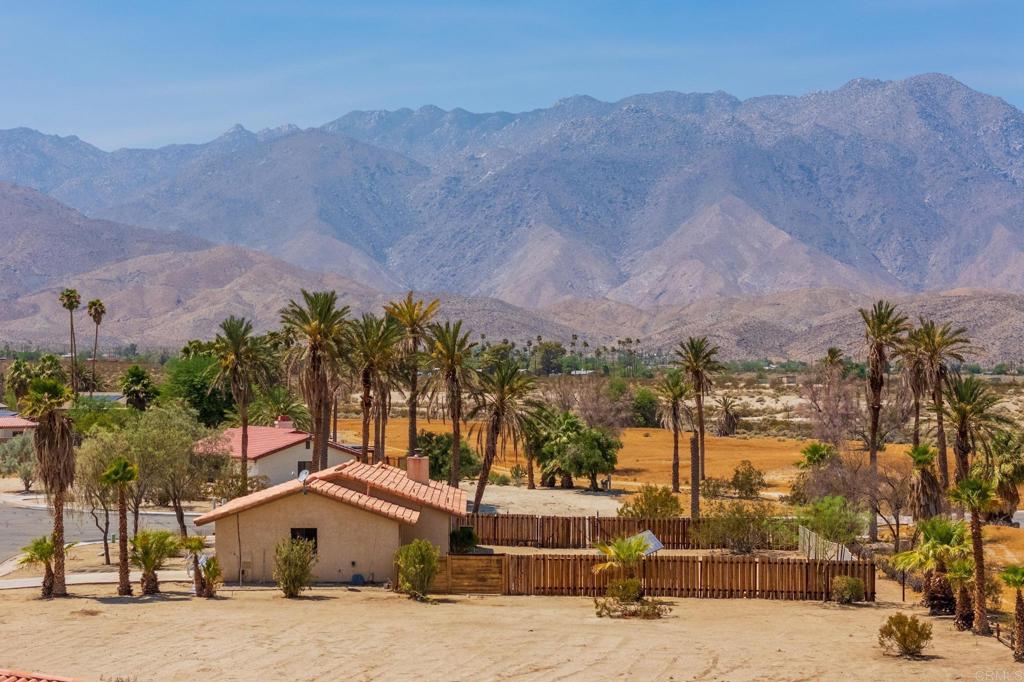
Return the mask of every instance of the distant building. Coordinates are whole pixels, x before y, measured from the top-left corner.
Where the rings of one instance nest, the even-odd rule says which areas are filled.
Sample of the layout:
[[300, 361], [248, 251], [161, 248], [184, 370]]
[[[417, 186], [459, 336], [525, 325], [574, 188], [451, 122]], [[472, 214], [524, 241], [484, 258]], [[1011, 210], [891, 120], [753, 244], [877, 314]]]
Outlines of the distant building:
[[31, 433], [37, 426], [35, 422], [22, 418], [16, 415], [0, 416], [0, 443], [6, 442], [16, 437], [27, 433]]

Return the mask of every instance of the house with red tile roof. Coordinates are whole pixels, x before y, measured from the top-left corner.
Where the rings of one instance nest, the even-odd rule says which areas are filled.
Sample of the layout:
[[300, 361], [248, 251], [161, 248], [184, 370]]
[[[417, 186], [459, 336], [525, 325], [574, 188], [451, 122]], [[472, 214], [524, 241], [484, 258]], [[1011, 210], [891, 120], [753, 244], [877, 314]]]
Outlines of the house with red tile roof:
[[275, 547], [283, 538], [308, 538], [316, 543], [318, 560], [313, 569], [317, 582], [350, 582], [357, 574], [370, 583], [395, 580], [393, 559], [396, 549], [416, 538], [427, 539], [446, 555], [453, 519], [465, 515], [467, 504], [465, 492], [429, 478], [429, 459], [422, 456], [407, 457], [405, 470], [382, 463], [368, 464], [353, 459], [309, 475], [304, 481], [293, 479], [226, 503], [195, 519], [196, 526], [214, 524], [216, 552], [227, 582], [271, 582]]
[[[293, 422], [285, 415], [276, 420], [274, 426], [249, 426], [248, 459], [249, 476], [266, 476], [269, 484], [274, 485], [294, 480], [302, 470], [312, 470], [312, 434], [295, 428]], [[328, 465], [334, 466], [357, 458], [361, 448], [330, 442], [328, 446]], [[223, 443], [231, 457], [241, 461], [241, 427], [225, 429]]]
[[36, 428], [37, 424], [34, 422], [20, 417], [16, 415], [0, 416], [0, 443], [6, 442], [20, 435], [29, 434]]

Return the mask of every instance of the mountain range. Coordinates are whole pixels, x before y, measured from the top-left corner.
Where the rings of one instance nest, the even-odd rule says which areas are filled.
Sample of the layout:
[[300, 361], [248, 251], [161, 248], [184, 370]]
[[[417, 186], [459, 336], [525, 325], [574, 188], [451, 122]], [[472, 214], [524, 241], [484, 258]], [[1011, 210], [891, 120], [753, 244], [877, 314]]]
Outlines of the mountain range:
[[209, 143], [106, 152], [75, 137], [50, 136], [24, 127], [0, 133], [0, 233], [12, 247], [0, 260], [0, 339], [41, 340], [61, 329], [62, 314], [50, 300], [55, 289], [71, 283], [113, 302], [108, 337], [158, 345], [209, 334], [227, 312], [253, 315], [266, 326], [299, 286], [332, 286], [357, 309], [369, 309], [402, 289], [440, 292], [447, 305], [491, 337], [582, 334], [600, 342], [628, 335], [666, 346], [685, 333], [712, 333], [730, 356], [806, 357], [821, 351], [827, 338], [853, 347], [856, 307], [882, 294], [903, 301], [914, 313], [948, 312], [981, 336], [987, 357], [1015, 357], [1012, 340], [999, 335], [1024, 328], [1024, 114], [1000, 99], [975, 91], [946, 75], [928, 74], [897, 81], [854, 80], [834, 91], [741, 100], [724, 93], [652, 93], [607, 103], [579, 95], [531, 112], [481, 114], [429, 107], [352, 113], [316, 128], [281, 127], [252, 133], [238, 125]]

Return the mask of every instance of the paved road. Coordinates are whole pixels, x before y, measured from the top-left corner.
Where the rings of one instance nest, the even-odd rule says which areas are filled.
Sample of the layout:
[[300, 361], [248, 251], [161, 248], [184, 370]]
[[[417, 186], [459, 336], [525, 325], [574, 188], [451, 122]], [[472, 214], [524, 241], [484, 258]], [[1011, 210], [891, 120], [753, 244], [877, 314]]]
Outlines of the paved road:
[[[17, 554], [33, 538], [50, 533], [52, 529], [52, 519], [48, 510], [22, 508], [10, 505], [0, 504], [0, 562]], [[94, 525], [92, 517], [87, 513], [70, 512], [65, 515], [65, 534], [68, 542], [94, 541], [102, 541], [102, 535]], [[140, 527], [177, 530], [177, 522], [172, 514], [144, 514], [140, 519]], [[112, 529], [116, 531], [116, 514], [112, 518]], [[189, 532], [196, 532], [195, 526], [190, 523]]]

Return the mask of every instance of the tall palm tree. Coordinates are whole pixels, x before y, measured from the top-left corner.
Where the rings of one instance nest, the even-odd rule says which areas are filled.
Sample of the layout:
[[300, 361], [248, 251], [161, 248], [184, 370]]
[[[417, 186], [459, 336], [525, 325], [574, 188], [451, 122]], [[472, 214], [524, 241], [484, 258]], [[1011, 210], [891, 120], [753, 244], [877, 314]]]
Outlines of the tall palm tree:
[[1013, 652], [1014, 660], [1018, 662], [1024, 662], [1024, 596], [1021, 595], [1024, 588], [1024, 566], [1016, 565], [1009, 565], [1003, 570], [1001, 577], [1004, 583], [1015, 591], [1015, 613], [1013, 635]]
[[87, 313], [94, 323], [94, 347], [92, 357], [92, 380], [90, 383], [90, 398], [93, 394], [93, 390], [98, 382], [97, 368], [98, 346], [98, 334], [99, 328], [106, 313], [105, 304], [99, 299], [92, 299], [87, 304]]
[[367, 459], [369, 448], [371, 417], [374, 417], [374, 461], [383, 461], [382, 422], [386, 416], [387, 395], [381, 395], [381, 391], [388, 391], [390, 384], [385, 379], [396, 359], [399, 343], [402, 337], [402, 329], [394, 318], [366, 313], [351, 324], [347, 336], [349, 351], [347, 358], [362, 388], [361, 408], [362, 412], [362, 456]]
[[74, 312], [80, 307], [81, 299], [77, 290], [72, 288], [64, 288], [59, 296], [60, 305], [69, 312], [71, 367], [70, 375], [72, 393], [77, 394], [77, 354], [76, 339], [74, 325]]
[[938, 325], [934, 321], [922, 318], [919, 323], [918, 340], [925, 360], [928, 382], [932, 397], [932, 410], [935, 416], [936, 423], [935, 427], [940, 479], [943, 488], [948, 488], [950, 484], [947, 450], [947, 443], [944, 426], [944, 392], [947, 387], [952, 363], [963, 363], [970, 348], [970, 342], [965, 328], [954, 328], [949, 324]]
[[679, 467], [679, 435], [683, 427], [684, 401], [689, 397], [690, 387], [683, 375], [678, 369], [670, 369], [661, 376], [654, 389], [660, 398], [661, 419], [664, 426], [672, 431], [673, 443], [672, 466], [672, 491], [676, 493], [680, 492]]
[[385, 312], [396, 320], [404, 330], [403, 350], [404, 356], [405, 383], [408, 391], [407, 403], [408, 407], [408, 453], [412, 454], [417, 446], [418, 433], [417, 424], [417, 415], [419, 392], [418, 378], [420, 366], [421, 345], [428, 332], [428, 326], [436, 315], [441, 303], [436, 299], [426, 304], [422, 299], [414, 300], [412, 291], [409, 291], [404, 299], [385, 305]]
[[[860, 314], [865, 325], [865, 341], [867, 346], [868, 384], [870, 399], [869, 411], [870, 415], [869, 432], [869, 463], [872, 480], [877, 480], [878, 435], [885, 375], [888, 368], [888, 353], [900, 347], [903, 333], [908, 329], [907, 318], [903, 315], [889, 302], [880, 300], [870, 309], [859, 309]], [[873, 513], [869, 515], [869, 537], [872, 542], [877, 541], [878, 534], [877, 515]], [[877, 492], [872, 484], [871, 495], [872, 499], [871, 508], [877, 509]]]
[[974, 562], [974, 596], [974, 619], [972, 630], [977, 635], [991, 635], [991, 630], [987, 615], [985, 599], [985, 560], [982, 539], [982, 514], [995, 500], [994, 488], [990, 482], [977, 478], [968, 477], [961, 480], [949, 492], [950, 499], [968, 509], [971, 515], [970, 528], [972, 551]]
[[922, 521], [939, 515], [943, 510], [943, 490], [933, 472], [933, 465], [936, 455], [936, 450], [926, 445], [916, 445], [907, 453], [913, 462], [915, 474], [912, 484], [911, 499], [911, 510], [916, 521]]
[[704, 480], [706, 476], [705, 422], [704, 415], [704, 398], [709, 394], [713, 384], [711, 376], [725, 368], [716, 358], [720, 348], [711, 344], [706, 336], [697, 338], [691, 336], [676, 349], [677, 363], [682, 371], [688, 375], [691, 389], [695, 400], [700, 464], [699, 479]]
[[302, 290], [302, 302], [290, 301], [281, 312], [282, 333], [293, 341], [286, 352], [290, 373], [292, 365], [300, 368], [299, 386], [311, 415], [314, 450], [312, 464], [314, 472], [327, 466], [327, 444], [329, 437], [330, 408], [332, 400], [331, 383], [338, 361], [342, 358], [349, 306], [339, 306], [336, 291], [310, 292]]
[[900, 374], [902, 383], [911, 396], [913, 404], [913, 417], [912, 448], [920, 445], [921, 423], [921, 402], [928, 390], [929, 382], [928, 359], [924, 349], [923, 334], [921, 328], [908, 330], [902, 342], [895, 350], [895, 355], [900, 362]]
[[491, 372], [480, 373], [476, 379], [473, 394], [475, 402], [468, 415], [468, 419], [481, 421], [486, 434], [483, 461], [474, 498], [474, 511], [478, 511], [496, 454], [499, 442], [516, 444], [523, 439], [530, 413], [538, 407], [538, 403], [530, 398], [535, 388], [535, 378], [519, 371], [518, 364], [506, 359], [500, 361]]
[[239, 416], [241, 431], [241, 461], [240, 496], [248, 492], [248, 477], [249, 406], [252, 399], [254, 387], [267, 385], [275, 369], [274, 358], [268, 345], [263, 338], [254, 335], [252, 322], [244, 317], [236, 317], [232, 315], [220, 323], [220, 330], [213, 341], [213, 354], [217, 362], [215, 366], [217, 370], [210, 387], [210, 391], [218, 389], [230, 390]]
[[956, 458], [955, 480], [959, 482], [968, 477], [970, 470], [970, 456], [976, 452], [976, 448], [986, 444], [996, 431], [1011, 426], [1014, 422], [999, 412], [1000, 397], [974, 376], [961, 377], [957, 376], [949, 381], [945, 393], [944, 414], [956, 432], [954, 451]]
[[27, 393], [20, 403], [20, 410], [25, 417], [37, 422], [33, 437], [38, 464], [38, 474], [53, 505], [54, 585], [53, 596], [66, 596], [65, 571], [64, 513], [65, 495], [74, 482], [75, 462], [73, 447], [73, 426], [63, 407], [73, 395], [65, 385], [50, 379], [36, 379], [31, 382]]
[[449, 485], [458, 486], [460, 475], [461, 424], [463, 419], [463, 391], [472, 386], [475, 374], [469, 364], [476, 343], [469, 340], [469, 332], [462, 332], [462, 320], [453, 323], [449, 321], [431, 324], [429, 330], [428, 356], [432, 372], [429, 382], [430, 402], [441, 406], [443, 412], [452, 422], [452, 446]]
[[123, 457], [117, 457], [102, 475], [102, 483], [116, 488], [118, 497], [118, 526], [119, 560], [118, 571], [119, 575], [118, 590], [118, 596], [128, 596], [132, 594], [129, 570], [128, 532], [127, 513], [127, 487], [138, 478], [138, 468]]

